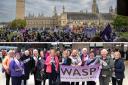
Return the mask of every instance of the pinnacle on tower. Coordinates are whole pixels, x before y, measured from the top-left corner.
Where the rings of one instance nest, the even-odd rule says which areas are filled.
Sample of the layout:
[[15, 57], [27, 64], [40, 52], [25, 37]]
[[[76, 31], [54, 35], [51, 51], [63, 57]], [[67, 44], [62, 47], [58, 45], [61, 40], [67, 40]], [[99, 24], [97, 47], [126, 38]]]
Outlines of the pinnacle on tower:
[[113, 11], [114, 11], [112, 6], [110, 6], [109, 11], [109, 13], [113, 13]]
[[54, 10], [54, 16], [57, 16], [57, 10], [55, 5]]
[[62, 7], [63, 10], [63, 14], [65, 11], [65, 6], [63, 4], [63, 9]]
[[97, 4], [96, 1], [97, 0], [93, 0], [92, 9], [92, 13], [96, 14], [99, 13], [99, 9]]

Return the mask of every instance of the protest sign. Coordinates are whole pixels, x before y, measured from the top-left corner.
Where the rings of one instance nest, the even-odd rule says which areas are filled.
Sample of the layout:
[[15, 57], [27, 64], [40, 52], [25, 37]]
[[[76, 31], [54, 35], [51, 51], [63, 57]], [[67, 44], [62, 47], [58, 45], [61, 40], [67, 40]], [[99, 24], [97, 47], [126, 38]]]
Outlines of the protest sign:
[[60, 70], [60, 75], [61, 81], [72, 81], [76, 82], [87, 81], [97, 81], [95, 80], [99, 79], [100, 72], [99, 65], [85, 66], [69, 66], [61, 65]]

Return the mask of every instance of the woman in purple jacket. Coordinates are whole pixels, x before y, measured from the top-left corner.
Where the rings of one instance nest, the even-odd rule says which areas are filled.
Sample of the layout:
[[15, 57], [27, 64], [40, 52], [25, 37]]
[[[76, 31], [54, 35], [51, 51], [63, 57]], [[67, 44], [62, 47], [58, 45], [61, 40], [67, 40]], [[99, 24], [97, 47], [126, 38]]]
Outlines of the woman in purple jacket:
[[20, 60], [19, 62], [20, 56], [19, 52], [18, 54], [17, 52], [13, 60], [11, 60], [9, 68], [10, 68], [10, 72], [12, 81], [12, 85], [21, 85], [21, 82], [22, 78], [21, 78], [24, 73], [23, 62], [22, 64]]

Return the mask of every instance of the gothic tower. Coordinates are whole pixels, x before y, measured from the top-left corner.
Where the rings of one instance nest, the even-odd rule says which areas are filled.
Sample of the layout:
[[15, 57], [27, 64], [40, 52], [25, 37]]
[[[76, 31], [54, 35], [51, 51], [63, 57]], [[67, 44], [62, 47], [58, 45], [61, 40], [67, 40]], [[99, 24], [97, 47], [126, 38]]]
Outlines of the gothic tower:
[[16, 0], [16, 19], [24, 19], [25, 15], [25, 0]]
[[109, 9], [109, 13], [112, 13], [110, 14], [114, 13], [114, 12], [112, 5]]
[[92, 9], [92, 13], [96, 14], [99, 13], [99, 9], [97, 4], [96, 1], [97, 0], [93, 0]]
[[57, 10], [55, 5], [54, 9], [53, 13], [54, 11], [54, 16], [57, 16]]
[[65, 11], [65, 6], [63, 4], [63, 9], [62, 7], [63, 10], [63, 14]]

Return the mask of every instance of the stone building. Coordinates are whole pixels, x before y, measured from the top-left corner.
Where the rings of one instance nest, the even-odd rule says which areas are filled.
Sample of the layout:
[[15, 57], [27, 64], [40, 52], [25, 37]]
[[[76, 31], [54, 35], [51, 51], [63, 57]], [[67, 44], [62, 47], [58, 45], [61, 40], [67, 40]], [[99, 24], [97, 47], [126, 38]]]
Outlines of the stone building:
[[27, 28], [50, 28], [54, 27], [58, 25], [58, 17], [56, 7], [54, 7], [54, 15], [50, 17], [47, 17], [42, 14], [40, 14], [37, 16], [36, 16], [29, 14], [29, 16], [25, 17], [25, 18], [27, 22]]
[[[59, 18], [60, 22], [60, 25], [63, 26], [67, 25], [69, 23], [73, 25], [77, 25], [77, 26], [85, 24], [94, 23], [97, 25], [103, 24], [101, 25], [103, 25], [107, 23], [111, 23], [112, 22], [115, 15], [115, 11], [112, 7], [112, 5], [108, 10], [110, 11], [107, 13], [100, 13], [98, 6], [98, 3], [97, 5], [96, 0], [93, 0], [92, 7], [92, 12], [90, 13], [81, 11], [79, 12], [67, 12], [63, 11], [63, 12], [60, 16], [60, 20]], [[65, 9], [64, 7], [63, 10]]]
[[[27, 16], [25, 18], [27, 22], [27, 26], [25, 27], [30, 28], [53, 28], [57, 26], [62, 27], [63, 27], [70, 24], [70, 25], [75, 26], [81, 26], [85, 24], [95, 23], [97, 25], [103, 25], [107, 23], [111, 23], [113, 20], [114, 15], [115, 17], [115, 11], [111, 6], [108, 10], [110, 11], [107, 13], [101, 13], [98, 7], [98, 5], [96, 1], [97, 0], [93, 0], [92, 5], [92, 12], [88, 13], [90, 12], [84, 12], [82, 11], [78, 12], [74, 12], [70, 11], [70, 12], [65, 11], [65, 7], [63, 5], [62, 9], [62, 13], [59, 15], [58, 15], [56, 7], [54, 7], [54, 12], [53, 10], [54, 15], [49, 17], [47, 16], [42, 15], [44, 14], [40, 14], [37, 16], [33, 16], [35, 15], [30, 14]], [[24, 11], [25, 7], [24, 2], [25, 4], [24, 0], [17, 0], [17, 5], [16, 18], [19, 19], [19, 18], [22, 19], [24, 18]]]
[[54, 27], [58, 25], [57, 21], [57, 17], [48, 17], [40, 16], [36, 17], [30, 16], [25, 18], [27, 22], [27, 28], [49, 28]]

